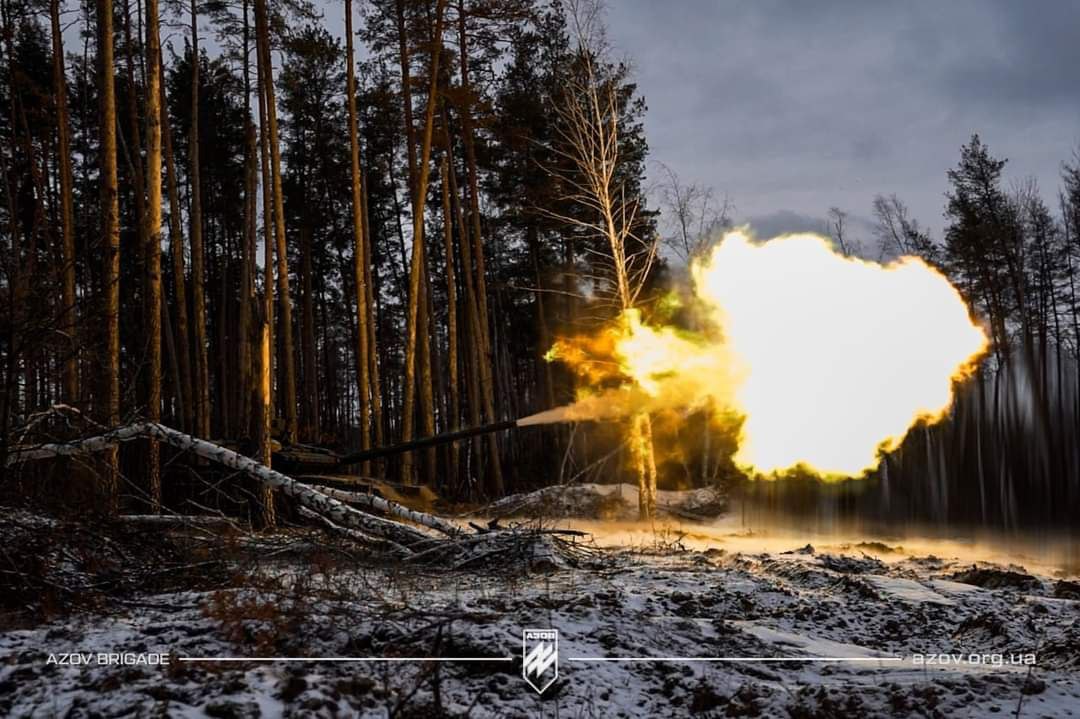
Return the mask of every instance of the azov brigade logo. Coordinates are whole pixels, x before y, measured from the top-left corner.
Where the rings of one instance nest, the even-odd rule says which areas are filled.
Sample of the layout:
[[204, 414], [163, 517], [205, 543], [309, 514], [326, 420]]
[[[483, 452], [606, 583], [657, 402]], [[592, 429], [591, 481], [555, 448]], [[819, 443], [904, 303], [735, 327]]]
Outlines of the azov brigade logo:
[[558, 677], [558, 630], [546, 629], [524, 629], [523, 634], [523, 648], [522, 653], [523, 661], [522, 674], [527, 683], [541, 694], [555, 682]]

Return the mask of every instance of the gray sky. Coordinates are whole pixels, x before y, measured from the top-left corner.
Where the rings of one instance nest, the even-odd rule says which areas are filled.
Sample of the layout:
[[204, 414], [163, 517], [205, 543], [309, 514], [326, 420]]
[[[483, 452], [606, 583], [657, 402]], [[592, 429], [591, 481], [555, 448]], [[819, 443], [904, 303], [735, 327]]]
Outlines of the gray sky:
[[1005, 171], [1009, 180], [1035, 176], [1048, 202], [1056, 196], [1060, 165], [1080, 143], [1080, 3], [1072, 0], [973, 0], [882, 2], [739, 0], [609, 0], [609, 38], [617, 52], [630, 58], [647, 105], [646, 127], [653, 160], [668, 164], [684, 180], [709, 184], [735, 202], [738, 220], [750, 220], [762, 234], [818, 227], [830, 205], [869, 220], [873, 195], [895, 193], [940, 237], [947, 170], [957, 162], [960, 146], [977, 130], [996, 156], [1010, 159]]

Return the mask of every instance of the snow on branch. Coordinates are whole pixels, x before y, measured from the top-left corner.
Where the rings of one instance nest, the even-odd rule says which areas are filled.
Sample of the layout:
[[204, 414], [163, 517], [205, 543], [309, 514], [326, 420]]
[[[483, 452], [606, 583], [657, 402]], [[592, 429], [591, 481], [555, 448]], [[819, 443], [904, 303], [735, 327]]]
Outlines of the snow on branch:
[[[178, 448], [244, 473], [296, 500], [303, 506], [338, 525], [405, 545], [430, 539], [429, 535], [407, 525], [359, 511], [330, 496], [236, 452], [157, 423], [141, 422], [117, 428], [97, 436], [71, 442], [42, 444], [31, 448], [17, 449], [8, 455], [5, 465], [10, 466], [33, 459], [87, 454], [104, 450], [120, 443], [144, 437], [152, 437]], [[371, 506], [437, 531], [456, 534], [460, 532], [445, 520], [377, 498], [366, 501]]]

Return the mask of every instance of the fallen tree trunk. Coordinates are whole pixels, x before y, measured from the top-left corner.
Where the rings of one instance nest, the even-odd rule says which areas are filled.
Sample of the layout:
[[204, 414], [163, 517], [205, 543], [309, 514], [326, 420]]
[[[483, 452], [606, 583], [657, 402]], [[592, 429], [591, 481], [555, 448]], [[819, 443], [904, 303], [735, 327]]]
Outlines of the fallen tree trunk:
[[337, 533], [345, 535], [356, 541], [366, 545], [376, 545], [388, 548], [392, 552], [403, 557], [415, 555], [413, 551], [391, 540], [369, 535], [359, 530], [338, 526], [329, 519], [301, 505], [299, 509], [301, 515], [321, 524]]
[[167, 528], [194, 528], [239, 529], [238, 524], [226, 517], [194, 515], [169, 515], [119, 515], [116, 520], [126, 523], [147, 526]]
[[[404, 524], [361, 512], [341, 502], [239, 453], [157, 423], [141, 422], [114, 429], [97, 436], [65, 443], [50, 443], [24, 449], [16, 449], [8, 455], [5, 464], [9, 466], [30, 460], [51, 457], [81, 455], [105, 450], [121, 443], [143, 437], [152, 437], [178, 448], [244, 473], [296, 500], [302, 505], [338, 525], [381, 537], [403, 545], [431, 539], [428, 535]], [[422, 524], [433, 527], [446, 523], [439, 518], [408, 510], [412, 516], [427, 519]]]
[[361, 505], [384, 512], [398, 518], [434, 529], [452, 537], [462, 534], [462, 529], [456, 525], [439, 517], [414, 510], [397, 503], [370, 493], [346, 491], [330, 487], [319, 487], [317, 491], [340, 501]]

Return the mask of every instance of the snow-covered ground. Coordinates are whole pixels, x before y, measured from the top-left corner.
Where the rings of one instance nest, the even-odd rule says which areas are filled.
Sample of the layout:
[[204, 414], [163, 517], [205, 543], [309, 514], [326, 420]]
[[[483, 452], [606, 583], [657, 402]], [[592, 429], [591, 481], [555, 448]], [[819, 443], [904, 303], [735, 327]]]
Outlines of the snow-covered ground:
[[[1039, 571], [912, 552], [884, 545], [800, 546], [753, 551], [754, 538], [678, 527], [597, 536], [604, 548], [590, 564], [543, 573], [492, 572], [472, 573], [404, 566], [359, 566], [337, 557], [282, 553], [261, 563], [259, 571], [212, 591], [166, 593], [120, 600], [107, 609], [0, 633], [0, 714], [17, 717], [169, 716], [574, 717], [752, 716], [770, 717], [991, 716], [1080, 717], [1080, 586]], [[559, 680], [540, 696], [522, 678], [522, 629], [550, 627], [559, 631]], [[168, 652], [170, 666], [59, 666], [48, 663], [49, 655], [76, 652]], [[183, 662], [181, 658], [250, 657], [452, 658], [472, 661], [319, 661]]]

